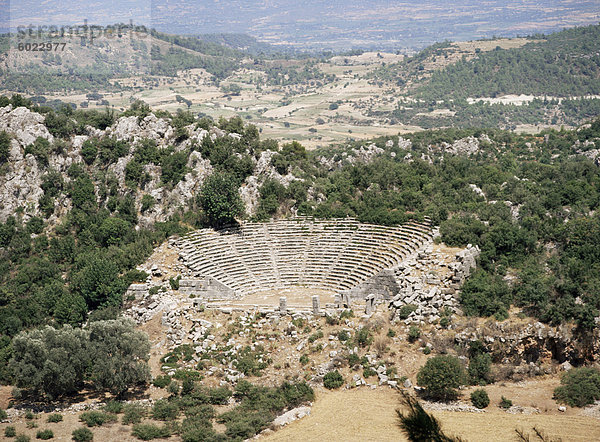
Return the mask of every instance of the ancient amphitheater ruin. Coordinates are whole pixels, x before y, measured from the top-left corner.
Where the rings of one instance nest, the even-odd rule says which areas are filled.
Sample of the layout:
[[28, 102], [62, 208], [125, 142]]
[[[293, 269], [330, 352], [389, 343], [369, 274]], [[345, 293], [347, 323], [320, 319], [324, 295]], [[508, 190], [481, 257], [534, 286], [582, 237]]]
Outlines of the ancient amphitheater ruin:
[[174, 238], [157, 249], [154, 254], [140, 269], [150, 273], [145, 284], [132, 284], [126, 297], [137, 300], [127, 314], [138, 322], [145, 322], [161, 311], [163, 325], [169, 327], [168, 339], [176, 344], [181, 343], [185, 333], [178, 319], [198, 309], [215, 309], [225, 313], [236, 311], [255, 311], [271, 317], [288, 314], [304, 316], [333, 314], [348, 307], [368, 316], [378, 309], [388, 310], [391, 319], [403, 320], [406, 324], [438, 321], [443, 314], [459, 311], [460, 288], [474, 267], [479, 251], [478, 247], [452, 248], [436, 243], [437, 229], [427, 220], [389, 227], [363, 223], [351, 218], [322, 220], [298, 217], [261, 223], [244, 222], [238, 226], [219, 230], [201, 229], [180, 238]]
[[[236, 305], [236, 301], [251, 299], [245, 303], [263, 308], [275, 304], [284, 309], [309, 305], [315, 313], [322, 307], [342, 308], [356, 302], [371, 304], [391, 303], [390, 307], [398, 308], [407, 303], [430, 300], [434, 304], [441, 299], [437, 306], [455, 304], [453, 295], [475, 264], [476, 248], [455, 257], [454, 264], [431, 260], [433, 239], [437, 232], [426, 218], [423, 222], [411, 221], [399, 226], [388, 227], [363, 223], [351, 218], [322, 220], [298, 217], [261, 223], [250, 222], [220, 230], [200, 229], [170, 243], [179, 253], [179, 293], [195, 299], [197, 304], [212, 306]], [[445, 268], [446, 272], [427, 272], [425, 268], [434, 264]]]
[[432, 239], [433, 233], [428, 223], [411, 222], [393, 228], [361, 223], [353, 219], [317, 220], [300, 218], [263, 223], [244, 223], [238, 227], [219, 230], [205, 229], [199, 230], [183, 238], [178, 244], [184, 262], [195, 275], [208, 279], [197, 293], [215, 297], [239, 297], [262, 291], [301, 287], [352, 293], [356, 296], [358, 286], [386, 269], [393, 269], [407, 257]]

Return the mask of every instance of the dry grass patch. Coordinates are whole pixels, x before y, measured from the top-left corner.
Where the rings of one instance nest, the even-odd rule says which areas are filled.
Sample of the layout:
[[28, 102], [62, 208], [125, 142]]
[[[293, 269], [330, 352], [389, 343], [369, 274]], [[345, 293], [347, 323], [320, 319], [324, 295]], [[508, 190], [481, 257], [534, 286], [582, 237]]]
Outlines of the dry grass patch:
[[[376, 390], [364, 389], [332, 391], [333, 392], [317, 391], [317, 398], [310, 415], [264, 438], [267, 441], [277, 441], [296, 442], [327, 440], [342, 441], [399, 441], [406, 439], [397, 426], [397, 422], [395, 410], [399, 407], [399, 394], [391, 389], [378, 387]], [[568, 413], [559, 415], [552, 414], [518, 415], [507, 413], [496, 408], [493, 398], [489, 410], [483, 413], [434, 412], [435, 417], [440, 420], [444, 433], [457, 436], [469, 441], [506, 441], [515, 440], [516, 436], [515, 429], [520, 429], [527, 433], [532, 433], [533, 426], [540, 429], [551, 438], [560, 438], [564, 441], [585, 441], [598, 440], [600, 436], [600, 420]]]

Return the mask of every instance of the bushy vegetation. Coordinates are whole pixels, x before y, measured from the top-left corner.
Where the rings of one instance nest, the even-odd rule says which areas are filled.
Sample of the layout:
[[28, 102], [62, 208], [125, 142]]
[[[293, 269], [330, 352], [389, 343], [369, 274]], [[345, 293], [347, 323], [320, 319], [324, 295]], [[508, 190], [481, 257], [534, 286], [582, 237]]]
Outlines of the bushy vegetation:
[[166, 426], [160, 427], [154, 424], [135, 424], [133, 427], [132, 434], [136, 437], [141, 440], [150, 440], [164, 438], [170, 437], [171, 433], [170, 429]]
[[123, 410], [122, 424], [126, 425], [134, 423], [140, 423], [142, 419], [146, 414], [146, 408], [141, 405], [133, 403], [124, 405]]
[[441, 425], [437, 419], [432, 415], [426, 412], [415, 398], [404, 393], [402, 399], [402, 404], [407, 410], [403, 411], [398, 409], [396, 411], [398, 419], [398, 425], [406, 437], [411, 441], [427, 441], [450, 442], [458, 442], [461, 440], [446, 435], [442, 432]]
[[106, 423], [115, 422], [118, 418], [113, 414], [100, 411], [86, 411], [81, 414], [79, 418], [80, 421], [85, 423], [88, 427], [101, 426]]
[[468, 375], [471, 385], [486, 385], [492, 381], [490, 370], [491, 370], [492, 358], [488, 353], [480, 353], [470, 357], [468, 368]]
[[72, 440], [76, 442], [91, 442], [93, 439], [93, 435], [92, 431], [85, 427], [80, 427], [82, 428], [75, 429], [72, 433]]
[[[456, 55], [456, 49], [447, 42], [436, 43], [399, 63], [384, 64], [369, 75], [374, 83], [402, 87], [411, 83], [407, 96], [417, 99], [399, 103], [395, 111], [372, 110], [371, 115], [378, 118], [388, 117], [390, 121], [417, 125], [424, 128], [447, 127], [495, 127], [513, 129], [520, 124], [580, 124], [587, 119], [596, 117], [600, 108], [600, 99], [588, 97], [596, 95], [600, 87], [598, 79], [599, 65], [597, 55], [589, 56], [590, 52], [597, 54], [600, 26], [593, 25], [564, 30], [550, 35], [538, 35], [522, 47], [503, 49], [499, 46], [490, 51], [475, 50], [475, 54], [463, 55], [458, 61], [450, 63], [440, 70], [431, 65], [438, 59], [448, 59], [451, 54]], [[521, 105], [466, 100], [472, 98], [497, 98], [508, 94], [537, 96], [532, 100]], [[438, 109], [450, 110], [451, 114], [431, 114]], [[561, 101], [553, 97], [565, 97]]]
[[54, 438], [54, 434], [52, 430], [46, 429], [45, 430], [41, 430], [37, 431], [36, 435], [36, 439], [47, 440]]
[[562, 375], [561, 382], [561, 386], [557, 387], [554, 392], [554, 396], [557, 401], [568, 405], [572, 407], [583, 407], [591, 404], [600, 399], [600, 370], [592, 367], [581, 367], [570, 370]]
[[225, 435], [232, 439], [240, 438], [245, 439], [249, 438], [266, 428], [275, 416], [286, 408], [294, 408], [303, 403], [314, 399], [314, 392], [306, 383], [302, 382], [294, 384], [284, 383], [278, 388], [256, 387], [243, 380], [236, 385], [235, 395], [241, 402], [236, 408], [219, 416], [218, 420], [226, 425]]
[[179, 413], [179, 409], [176, 403], [171, 402], [167, 400], [159, 400], [155, 402], [152, 411], [152, 415], [153, 419], [166, 421], [173, 420], [177, 417]]
[[512, 400], [505, 398], [507, 397], [502, 396], [498, 406], [503, 409], [509, 409], [513, 404]]
[[204, 183], [198, 197], [198, 203], [203, 210], [209, 225], [216, 228], [235, 223], [237, 217], [243, 214], [243, 204], [238, 192], [238, 188], [233, 177], [220, 174], [212, 174]]
[[136, 330], [132, 321], [122, 320], [94, 321], [85, 329], [75, 329], [67, 325], [59, 329], [48, 326], [44, 328], [21, 333], [14, 338], [12, 345], [14, 351], [10, 366], [17, 386], [51, 398], [75, 393], [83, 387], [84, 381], [89, 379], [96, 388], [119, 394], [126, 391], [129, 387], [149, 381], [149, 369], [147, 363], [149, 356], [149, 345], [147, 335]]
[[10, 156], [10, 142], [11, 138], [9, 134], [5, 131], [0, 131], [0, 165], [7, 162]]
[[474, 406], [481, 409], [486, 408], [489, 404], [490, 400], [487, 392], [483, 389], [477, 389], [472, 392], [470, 396], [471, 401]]
[[323, 379], [323, 385], [328, 389], [336, 389], [342, 386], [344, 382], [343, 376], [336, 370], [335, 371], [331, 371], [326, 374]]
[[51, 423], [55, 423], [62, 422], [63, 420], [63, 416], [59, 413], [52, 413], [54, 414], [50, 414], [47, 419], [47, 422]]
[[459, 359], [453, 356], [447, 355], [439, 355], [428, 359], [425, 365], [419, 371], [417, 375], [417, 380], [418, 384], [426, 389], [427, 395], [433, 399], [446, 401], [454, 399], [458, 396], [458, 388], [465, 383], [466, 378], [463, 365]]
[[589, 56], [590, 51], [597, 52], [600, 35], [600, 25], [568, 29], [543, 37], [540, 41], [534, 40], [523, 47], [506, 50], [499, 49], [480, 53], [475, 59], [460, 61], [434, 73], [430, 82], [419, 90], [422, 97], [429, 99], [480, 97], [491, 97], [509, 94], [529, 94], [544, 96], [551, 90], [553, 95], [563, 97], [593, 95], [600, 93], [600, 83], [597, 76], [600, 71], [597, 56]]

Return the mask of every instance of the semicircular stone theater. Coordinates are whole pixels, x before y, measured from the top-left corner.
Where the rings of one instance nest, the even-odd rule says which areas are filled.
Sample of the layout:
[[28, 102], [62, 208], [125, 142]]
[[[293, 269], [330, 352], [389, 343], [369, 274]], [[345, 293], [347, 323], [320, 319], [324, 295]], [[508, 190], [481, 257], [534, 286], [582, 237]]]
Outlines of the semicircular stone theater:
[[428, 218], [421, 222], [411, 221], [402, 225], [389, 227], [363, 223], [351, 218], [322, 220], [298, 217], [261, 223], [247, 223], [219, 230], [203, 229], [195, 231], [181, 238], [176, 244], [180, 252], [180, 258], [194, 277], [180, 280], [180, 291], [213, 299], [231, 299], [269, 290], [295, 288], [318, 289], [342, 294], [350, 299], [359, 299], [373, 293], [385, 299], [393, 297], [398, 290], [395, 280], [395, 270], [407, 257], [431, 243], [434, 233]]

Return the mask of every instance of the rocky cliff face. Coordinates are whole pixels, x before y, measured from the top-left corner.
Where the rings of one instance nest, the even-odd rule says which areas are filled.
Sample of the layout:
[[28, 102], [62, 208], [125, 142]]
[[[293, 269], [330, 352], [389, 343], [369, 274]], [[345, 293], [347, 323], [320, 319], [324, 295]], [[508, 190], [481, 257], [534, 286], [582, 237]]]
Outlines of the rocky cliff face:
[[[38, 201], [43, 193], [41, 186], [41, 178], [44, 172], [39, 168], [36, 160], [32, 154], [25, 154], [25, 148], [36, 141], [38, 136], [53, 143], [54, 138], [43, 124], [44, 120], [43, 116], [24, 107], [13, 109], [12, 105], [0, 109], [0, 131], [5, 131], [11, 135], [9, 166], [4, 174], [0, 176], [0, 221], [4, 222], [10, 216], [23, 209], [26, 216], [38, 214]], [[59, 165], [60, 161], [54, 157], [49, 159], [51, 165]]]
[[[215, 127], [205, 130], [193, 124], [186, 127], [187, 137], [182, 143], [176, 140], [175, 130], [168, 119], [151, 114], [143, 118], [132, 116], [118, 118], [113, 125], [102, 130], [87, 125], [83, 134], [73, 136], [66, 140], [56, 140], [44, 124], [45, 116], [23, 107], [14, 108], [10, 105], [0, 109], [0, 131], [6, 131], [11, 138], [9, 163], [0, 170], [0, 222], [5, 222], [7, 218], [16, 213], [22, 213], [25, 222], [32, 216], [40, 216], [39, 200], [43, 196], [42, 179], [51, 170], [61, 173], [66, 186], [71, 182], [66, 172], [72, 164], [80, 164], [93, 177], [97, 192], [101, 184], [99, 176], [109, 176], [117, 182], [119, 194], [128, 193], [134, 197], [140, 226], [148, 226], [156, 222], [166, 221], [179, 208], [188, 207], [207, 176], [214, 171], [209, 159], [205, 158], [197, 151], [192, 151], [188, 156], [185, 176], [174, 185], [166, 185], [161, 182], [161, 167], [153, 164], [143, 165], [143, 173], [148, 175], [149, 179], [141, 189], [128, 189], [125, 177], [126, 166], [134, 157], [135, 150], [142, 140], [153, 140], [159, 150], [173, 147], [175, 152], [181, 152], [209, 137], [213, 140], [226, 136], [239, 139], [240, 135], [226, 132]], [[275, 152], [266, 150], [256, 160], [253, 174], [247, 178], [240, 190], [248, 214], [254, 214], [259, 198], [259, 188], [267, 178], [275, 180], [286, 186], [296, 178], [290, 174], [282, 176], [271, 166], [271, 159]], [[94, 165], [86, 167], [81, 154], [82, 147], [88, 139], [101, 140], [107, 137], [126, 142], [130, 150], [115, 162], [104, 168]], [[32, 154], [25, 154], [25, 149], [41, 137], [52, 145], [49, 154], [48, 165], [40, 164]], [[70, 199], [62, 193], [54, 200], [55, 210], [48, 220], [51, 225], [71, 208]], [[157, 203], [153, 207], [141, 212], [143, 195], [151, 195]], [[55, 148], [58, 141], [60, 148]]]
[[268, 149], [262, 152], [255, 164], [255, 171], [253, 175], [247, 178], [240, 190], [240, 193], [248, 215], [254, 215], [258, 206], [260, 194], [259, 189], [266, 179], [272, 179], [287, 187], [293, 181], [299, 179], [289, 172], [284, 176], [277, 172], [271, 163], [272, 157], [277, 153]]
[[454, 342], [459, 345], [467, 347], [471, 342], [480, 341], [486, 349], [500, 363], [520, 367], [517, 371], [523, 374], [528, 374], [526, 367], [531, 367], [533, 374], [540, 374], [540, 365], [555, 361], [566, 365], [562, 368], [571, 368], [566, 364], [579, 365], [587, 361], [596, 361], [600, 354], [600, 343], [597, 329], [588, 338], [583, 340], [577, 337], [574, 329], [567, 325], [555, 326], [547, 325], [537, 322], [521, 323], [488, 321], [485, 325], [476, 327], [468, 327], [454, 335]]

